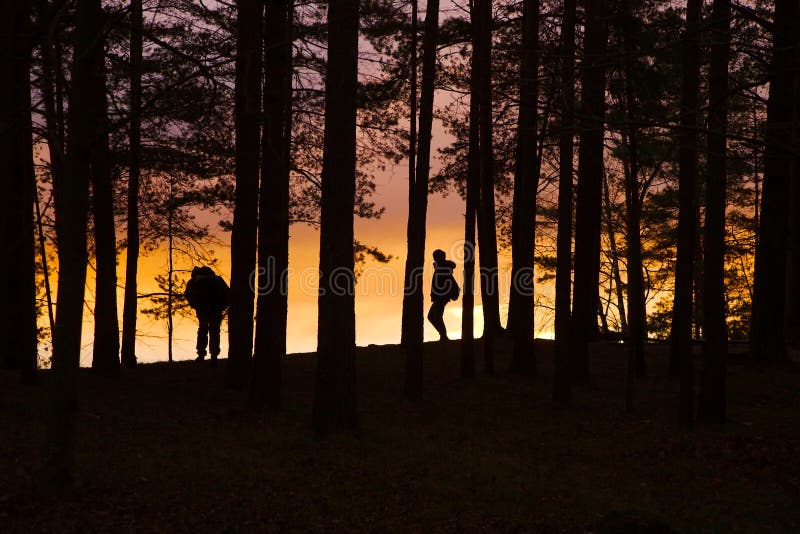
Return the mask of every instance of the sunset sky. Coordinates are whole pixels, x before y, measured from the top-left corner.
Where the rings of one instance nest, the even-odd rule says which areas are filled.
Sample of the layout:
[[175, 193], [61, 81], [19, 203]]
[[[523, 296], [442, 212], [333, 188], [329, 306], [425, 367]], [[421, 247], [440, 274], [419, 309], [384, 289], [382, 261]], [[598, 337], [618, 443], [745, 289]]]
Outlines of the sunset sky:
[[[382, 218], [375, 220], [356, 220], [356, 239], [377, 247], [394, 258], [386, 266], [369, 260], [356, 288], [357, 345], [399, 343], [407, 209], [407, 165], [406, 161], [374, 175], [377, 186], [374, 198], [376, 204], [387, 208]], [[317, 306], [316, 289], [316, 270], [318, 266], [319, 232], [308, 225], [294, 224], [290, 231], [290, 284], [287, 340], [289, 353], [310, 352], [316, 349]], [[429, 200], [427, 228], [426, 258], [436, 248], [441, 248], [457, 262], [456, 279], [462, 285], [463, 224], [464, 202], [454, 193], [447, 196], [432, 194]], [[167, 321], [155, 320], [140, 313], [138, 322], [137, 355], [144, 362], [167, 360]], [[193, 318], [174, 315], [174, 358], [178, 360], [195, 358], [194, 342], [196, 327]], [[167, 273], [166, 250], [159, 250], [141, 258], [139, 280], [139, 293], [158, 291], [154, 281], [155, 275]], [[82, 365], [90, 365], [93, 325], [91, 311], [94, 282], [91, 269], [87, 281], [87, 302], [83, 340]], [[508, 279], [511, 268], [510, 256], [500, 251], [501, 314], [505, 322], [508, 299]], [[450, 338], [460, 338], [461, 302], [457, 301], [447, 307], [445, 317]], [[216, 271], [229, 282], [230, 270], [229, 248], [215, 247], [215, 255], [219, 261]], [[119, 318], [122, 312], [125, 252], [118, 261], [119, 292], [118, 296]], [[434, 149], [446, 145], [451, 140], [438, 123], [434, 135]], [[480, 335], [482, 328], [480, 299], [476, 297], [475, 335]], [[550, 323], [537, 320], [537, 335], [548, 336]], [[425, 340], [433, 340], [439, 338], [432, 326], [425, 321]], [[431, 273], [431, 261], [426, 261], [425, 283], [426, 302]], [[223, 323], [222, 356], [227, 355], [227, 324]], [[218, 236], [227, 245], [230, 235], [221, 232]], [[536, 292], [552, 292], [552, 288], [540, 285]], [[187, 263], [177, 263], [176, 269], [191, 268]], [[434, 154], [433, 173], [438, 168], [439, 160]], [[123, 238], [123, 227], [118, 227], [118, 240]], [[149, 303], [140, 299], [140, 310]], [[537, 319], [546, 312], [538, 309]], [[216, 218], [209, 222], [214, 228]]]

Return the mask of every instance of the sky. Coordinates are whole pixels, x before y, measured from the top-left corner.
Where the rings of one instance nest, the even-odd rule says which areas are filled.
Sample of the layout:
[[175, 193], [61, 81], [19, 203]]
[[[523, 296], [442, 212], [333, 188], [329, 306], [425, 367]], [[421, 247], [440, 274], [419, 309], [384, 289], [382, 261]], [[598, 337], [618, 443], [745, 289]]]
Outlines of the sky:
[[[376, 190], [373, 198], [377, 205], [386, 208], [381, 219], [355, 220], [355, 237], [366, 244], [374, 245], [394, 258], [387, 264], [380, 264], [371, 260], [365, 265], [356, 287], [356, 339], [358, 346], [399, 343], [403, 279], [406, 246], [407, 192], [407, 161], [375, 174]], [[316, 284], [319, 244], [319, 231], [301, 223], [290, 228], [290, 256], [287, 353], [313, 352], [316, 348], [317, 312]], [[463, 285], [463, 259], [464, 203], [458, 194], [443, 195], [435, 192], [429, 199], [424, 284], [428, 288], [432, 271], [431, 252], [438, 247], [457, 263], [455, 276], [459, 284]], [[167, 326], [165, 320], [156, 320], [140, 313], [137, 328], [137, 356], [141, 362], [165, 361], [167, 357]], [[194, 359], [196, 324], [193, 318], [176, 315], [174, 319], [174, 359], [179, 360]], [[166, 250], [158, 250], [140, 259], [139, 293], [158, 291], [153, 278], [158, 274], [166, 274]], [[94, 283], [91, 270], [87, 282], [87, 300], [83, 336], [82, 365], [90, 365], [94, 321], [90, 310]], [[508, 299], [508, 281], [511, 269], [510, 255], [502, 250], [499, 258], [501, 298], [501, 318], [505, 321]], [[450, 338], [461, 338], [461, 300], [448, 304], [444, 316]], [[226, 245], [214, 250], [219, 262], [215, 269], [226, 281], [230, 281], [229, 234], [224, 233], [217, 237]], [[434, 135], [433, 174], [440, 165], [435, 149], [447, 145], [451, 139], [438, 123]], [[119, 316], [121, 321], [123, 296], [125, 255], [124, 250], [118, 261], [119, 290], [118, 294]], [[475, 336], [482, 333], [482, 312], [478, 294], [475, 311]], [[434, 329], [426, 320], [425, 340], [439, 339]], [[222, 356], [227, 355], [227, 324], [223, 322]], [[118, 227], [118, 240], [123, 237], [123, 227]], [[148, 304], [140, 299], [140, 311]], [[537, 335], [549, 336], [546, 328]], [[549, 291], [541, 286], [538, 291]]]

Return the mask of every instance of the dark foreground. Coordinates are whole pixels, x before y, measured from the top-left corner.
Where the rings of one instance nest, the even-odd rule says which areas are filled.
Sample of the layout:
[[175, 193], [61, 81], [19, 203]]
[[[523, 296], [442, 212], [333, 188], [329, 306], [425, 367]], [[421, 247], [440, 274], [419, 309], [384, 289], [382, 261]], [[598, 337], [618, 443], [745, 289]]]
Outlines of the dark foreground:
[[[14, 374], [0, 374], [0, 531], [170, 531], [381, 530], [446, 531], [479, 530], [635, 532], [708, 531], [798, 532], [800, 523], [800, 374], [791, 366], [761, 369], [739, 357], [731, 363], [729, 385], [731, 423], [722, 427], [701, 427], [694, 433], [679, 432], [675, 423], [677, 384], [666, 377], [666, 349], [650, 348], [651, 379], [637, 384], [637, 413], [622, 414], [624, 357], [621, 346], [601, 344], [593, 348], [593, 384], [576, 389], [574, 409], [557, 411], [550, 404], [551, 345], [538, 343], [541, 374], [531, 379], [507, 375], [458, 381], [458, 344], [427, 344], [425, 401], [414, 403], [402, 401], [403, 354], [396, 346], [359, 349], [359, 381], [362, 433], [359, 438], [338, 437], [319, 443], [308, 429], [315, 359], [309, 355], [289, 357], [285, 369], [285, 411], [279, 415], [244, 413], [242, 396], [223, 387], [224, 369], [193, 363], [143, 365], [115, 381], [82, 374], [76, 492], [68, 496], [39, 495], [35, 490], [44, 431], [45, 389], [18, 386]], [[498, 369], [507, 369], [507, 346], [498, 353]]]

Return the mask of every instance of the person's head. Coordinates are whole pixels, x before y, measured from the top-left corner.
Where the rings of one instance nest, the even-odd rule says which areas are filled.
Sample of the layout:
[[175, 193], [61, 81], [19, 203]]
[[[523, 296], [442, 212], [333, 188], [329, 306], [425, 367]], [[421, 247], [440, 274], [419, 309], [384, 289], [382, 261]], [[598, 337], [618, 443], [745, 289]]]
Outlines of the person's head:
[[433, 251], [433, 258], [435, 262], [444, 262], [446, 259], [446, 254], [443, 250], [439, 249], [437, 249]]
[[208, 266], [202, 266], [200, 267], [193, 267], [191, 274], [191, 277], [194, 278], [201, 276], [212, 276], [216, 273]]

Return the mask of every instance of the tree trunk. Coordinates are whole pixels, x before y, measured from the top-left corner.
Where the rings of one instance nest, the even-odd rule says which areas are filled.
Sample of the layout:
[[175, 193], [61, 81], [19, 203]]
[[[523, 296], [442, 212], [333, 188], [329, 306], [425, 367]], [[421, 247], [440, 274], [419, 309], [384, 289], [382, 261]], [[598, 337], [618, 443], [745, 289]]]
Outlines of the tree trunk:
[[417, 398], [421, 396], [423, 388], [423, 374], [424, 294], [422, 276], [424, 269], [427, 212], [434, 96], [436, 59], [438, 34], [439, 0], [427, 0], [423, 42], [422, 73], [420, 100], [419, 132], [415, 178], [413, 185], [413, 200], [409, 210], [408, 241], [408, 251], [406, 265], [406, 289], [404, 297], [404, 308], [410, 309], [406, 340], [406, 362], [405, 395], [410, 398]]
[[35, 278], [34, 199], [35, 180], [32, 153], [30, 75], [32, 39], [31, 1], [15, 2], [4, 14], [2, 35], [2, 72], [6, 73], [6, 79], [0, 90], [0, 175], [4, 176], [7, 186], [3, 196], [3, 204], [0, 216], [0, 244], [4, 259], [0, 276], [0, 294], [3, 304], [0, 328], [0, 334], [5, 341], [0, 358], [0, 366], [20, 370], [23, 382], [35, 383], [37, 364], [36, 289]]
[[730, 51], [730, 3], [726, 0], [714, 0], [711, 18], [711, 48], [709, 77], [708, 158], [708, 170], [706, 182], [706, 210], [704, 238], [705, 253], [703, 294], [704, 308], [704, 365], [701, 382], [699, 402], [699, 417], [704, 421], [722, 423], [726, 418], [726, 385], [727, 336], [725, 290], [725, 236], [726, 180], [728, 70]]
[[313, 428], [318, 435], [324, 436], [337, 431], [356, 432], [358, 428], [355, 355], [354, 244], [353, 232], [356, 166], [356, 135], [359, 5], [358, 0], [330, 0], [328, 7], [328, 22], [329, 26], [321, 203], [320, 267], [320, 294], [319, 298], [317, 368], [313, 409]]
[[117, 305], [116, 244], [112, 172], [110, 151], [106, 93], [106, 77], [104, 39], [100, 41], [96, 65], [97, 71], [92, 78], [91, 109], [95, 141], [91, 155], [91, 169], [92, 207], [96, 267], [94, 321], [94, 337], [92, 370], [107, 377], [119, 374], [119, 329]]
[[169, 203], [167, 209], [168, 257], [167, 297], [168, 348], [168, 361], [173, 363], [173, 331], [174, 333], [173, 314], [174, 282], [174, 232], [173, 223], [175, 204], [175, 200], [172, 177], [169, 177]]
[[518, 135], [517, 154], [514, 183], [514, 196], [512, 230], [512, 281], [509, 306], [515, 310], [514, 315], [509, 317], [508, 325], [513, 335], [514, 343], [511, 366], [512, 371], [524, 374], [533, 374], [537, 370], [534, 349], [534, 271], [536, 196], [539, 179], [537, 160], [538, 38], [539, 3], [535, 0], [525, 0], [523, 4], [522, 23], [522, 53], [520, 71], [520, 104], [518, 120]]
[[696, 195], [697, 169], [697, 125], [700, 64], [699, 35], [703, 0], [689, 0], [687, 6], [686, 27], [683, 39], [683, 77], [681, 93], [681, 114], [679, 136], [679, 209], [677, 252], [675, 271], [675, 289], [671, 330], [670, 375], [680, 376], [680, 402], [679, 417], [682, 425], [686, 428], [693, 426], [694, 412], [694, 374], [692, 356], [692, 300], [693, 290], [696, 224], [697, 220]]
[[231, 239], [231, 267], [229, 321], [229, 349], [227, 367], [228, 385], [235, 389], [245, 388], [253, 347], [253, 328], [254, 292], [251, 279], [256, 263], [258, 211], [259, 157], [260, 150], [259, 133], [261, 95], [262, 45], [261, 32], [263, 17], [264, 3], [257, 0], [240, 0], [237, 4], [237, 39], [235, 97], [235, 131], [236, 185], [234, 215]]
[[137, 363], [136, 352], [136, 331], [138, 307], [137, 290], [138, 265], [140, 241], [139, 230], [139, 215], [138, 208], [141, 173], [141, 127], [143, 40], [142, 36], [143, 26], [142, 0], [131, 0], [130, 65], [129, 160], [129, 173], [127, 197], [127, 247], [121, 355], [122, 365], [133, 368]]
[[[409, 61], [410, 67], [409, 112], [409, 137], [408, 178], [408, 202], [407, 239], [412, 235], [412, 221], [411, 214], [414, 208], [414, 185], [416, 181], [416, 163], [418, 88], [418, 0], [411, 0], [411, 48]], [[401, 346], [406, 346], [408, 342], [411, 328], [412, 307], [410, 302], [404, 297], [401, 322]], [[406, 270], [404, 282], [407, 288], [411, 278], [410, 273]]]
[[502, 331], [499, 313], [498, 271], [494, 182], [492, 103], [491, 41], [493, 21], [491, 0], [475, 0], [471, 13], [473, 30], [473, 52], [476, 56], [476, 65], [478, 72], [479, 130], [480, 178], [481, 191], [478, 215], [478, 226], [480, 279], [484, 328], [483, 336], [484, 350], [484, 368], [486, 373], [492, 376], [495, 372], [494, 345], [494, 337]]
[[[637, 122], [637, 104], [633, 78], [635, 61], [633, 46], [630, 42], [630, 33], [642, 23], [637, 19], [635, 11], [626, 0], [625, 5], [626, 23], [623, 27], [623, 43], [625, 58], [625, 127], [628, 144], [628, 163], [624, 168], [625, 182], [627, 252], [626, 256], [627, 266], [628, 325], [629, 329], [627, 342], [628, 362], [626, 377], [626, 411], [633, 412], [634, 377], [646, 378], [646, 369], [644, 347], [646, 336], [646, 308], [643, 271], [641, 233], [641, 219], [642, 203], [640, 195], [639, 170], [639, 144]], [[630, 31], [625, 31], [626, 26]]]
[[102, 24], [101, 0], [78, 0], [77, 7], [69, 114], [69, 129], [70, 139], [64, 178], [55, 188], [56, 225], [59, 263], [56, 326], [53, 336], [52, 377], [48, 411], [47, 440], [44, 454], [46, 483], [58, 487], [70, 486], [73, 480], [74, 428], [74, 413], [77, 408], [77, 378], [80, 359], [82, 323], [87, 260], [87, 210], [91, 154], [97, 140], [92, 138], [95, 133], [92, 100], [93, 77], [102, 75], [100, 64], [103, 60], [103, 41], [97, 37]]
[[786, 262], [789, 198], [794, 156], [792, 150], [793, 82], [793, 47], [796, 42], [793, 23], [798, 11], [797, 2], [793, 0], [776, 0], [775, 8], [772, 58], [769, 71], [770, 87], [767, 108], [767, 120], [765, 138], [766, 146], [761, 214], [756, 255], [750, 341], [752, 355], [761, 362], [784, 361], [787, 357], [785, 345]]
[[556, 405], [565, 406], [571, 404], [571, 381], [569, 364], [571, 335], [571, 286], [572, 252], [573, 179], [574, 139], [575, 62], [575, 40], [576, 0], [565, 0], [561, 33], [561, 87], [562, 98], [561, 109], [561, 128], [559, 142], [559, 179], [557, 245], [557, 259], [555, 289], [555, 342], [553, 400]]
[[474, 310], [474, 300], [475, 286], [474, 281], [476, 257], [476, 225], [480, 201], [480, 170], [479, 125], [478, 78], [477, 57], [474, 48], [470, 60], [470, 94], [468, 151], [467, 160], [465, 222], [464, 273], [462, 317], [461, 372], [462, 378], [471, 378], [475, 376]]
[[581, 67], [581, 84], [582, 88], [581, 119], [576, 216], [574, 291], [574, 302], [572, 320], [574, 345], [572, 371], [574, 377], [586, 381], [589, 375], [588, 341], [597, 338], [597, 320], [595, 315], [599, 304], [600, 226], [601, 218], [604, 135], [605, 95], [605, 53], [607, 34], [606, 24], [607, 10], [605, 0], [585, 0], [586, 21], [584, 55]]
[[290, 139], [288, 126], [291, 121], [292, 71], [292, 32], [293, 0], [277, 0], [266, 4], [265, 48], [264, 125], [262, 143], [262, 165], [258, 249], [259, 270], [255, 342], [252, 379], [249, 395], [249, 406], [253, 409], [262, 409], [265, 405], [273, 411], [281, 408], [281, 380], [282, 362], [286, 352], [286, 335], [288, 298], [289, 238]]
[[[623, 287], [620, 270], [618, 248], [616, 242], [616, 237], [615, 228], [611, 206], [611, 201], [607, 175], [604, 171], [603, 176], [603, 196], [604, 216], [609, 244], [609, 253], [611, 264], [611, 279], [613, 282], [617, 303], [616, 305], [620, 321], [620, 325], [623, 335], [627, 336], [629, 331], [625, 304]], [[598, 314], [602, 325], [602, 332], [606, 334], [608, 329], [602, 307], [600, 305]], [[609, 282], [609, 289], [612, 283]], [[609, 304], [611, 299], [609, 296]]]

